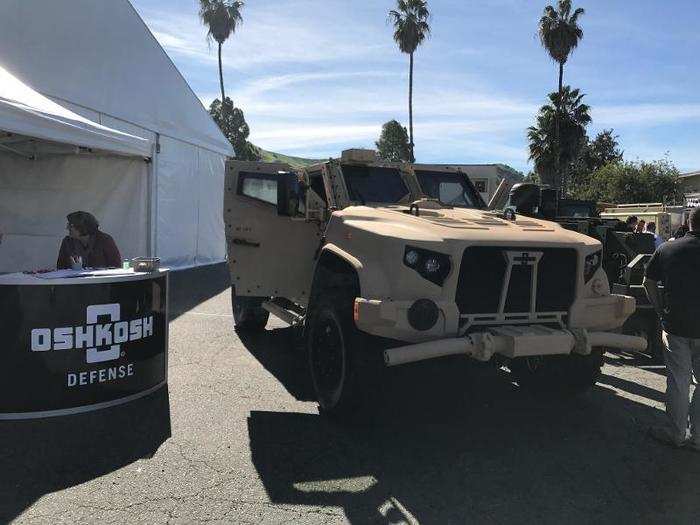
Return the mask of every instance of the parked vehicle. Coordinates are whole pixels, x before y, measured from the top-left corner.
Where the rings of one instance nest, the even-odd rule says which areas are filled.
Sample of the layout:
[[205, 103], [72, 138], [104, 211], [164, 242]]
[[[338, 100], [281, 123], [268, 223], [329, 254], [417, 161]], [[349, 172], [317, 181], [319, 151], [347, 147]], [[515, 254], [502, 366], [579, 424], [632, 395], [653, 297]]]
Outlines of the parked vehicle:
[[284, 165], [234, 161], [228, 162], [224, 210], [231, 277], [234, 318], [238, 330], [263, 330], [270, 313], [301, 328], [315, 391], [323, 413], [349, 417], [371, 404], [383, 367], [460, 354], [482, 361], [496, 360], [507, 365], [519, 383], [537, 389], [576, 392], [589, 388], [599, 377], [603, 347], [644, 349], [646, 340], [614, 333], [636, 309], [634, 297], [612, 294], [602, 263], [602, 243], [546, 220], [488, 211], [469, 179], [453, 169], [428, 170], [407, 164], [379, 163], [371, 150], [349, 150], [337, 159], [295, 171]]

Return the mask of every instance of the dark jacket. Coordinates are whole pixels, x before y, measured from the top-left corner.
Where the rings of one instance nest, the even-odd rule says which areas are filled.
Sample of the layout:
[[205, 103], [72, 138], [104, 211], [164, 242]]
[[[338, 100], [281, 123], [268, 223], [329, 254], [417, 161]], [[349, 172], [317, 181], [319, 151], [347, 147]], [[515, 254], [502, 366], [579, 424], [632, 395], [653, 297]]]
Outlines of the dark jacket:
[[71, 256], [82, 256], [83, 266], [87, 268], [116, 268], [122, 266], [122, 262], [121, 255], [112, 237], [105, 233], [99, 231], [93, 236], [91, 236], [87, 246], [83, 245], [81, 241], [67, 236], [63, 239], [59, 251], [57, 263], [57, 269], [71, 269]]
[[646, 277], [654, 281], [660, 281], [664, 283], [665, 293], [665, 304], [666, 310], [663, 315], [662, 323], [667, 332], [680, 337], [693, 338], [700, 338], [700, 232], [693, 231], [688, 233], [682, 238], [662, 244], [656, 251], [646, 267]]

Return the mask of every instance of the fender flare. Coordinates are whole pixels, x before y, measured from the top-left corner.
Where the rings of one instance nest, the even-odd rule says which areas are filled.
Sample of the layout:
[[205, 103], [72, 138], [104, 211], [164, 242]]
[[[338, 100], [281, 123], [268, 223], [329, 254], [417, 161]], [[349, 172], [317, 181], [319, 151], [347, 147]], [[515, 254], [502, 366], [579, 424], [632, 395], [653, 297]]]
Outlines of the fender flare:
[[331, 243], [326, 243], [322, 248], [319, 254], [318, 261], [320, 261], [324, 253], [329, 252], [335, 255], [345, 262], [349, 264], [358, 274], [358, 276], [364, 267], [361, 261], [344, 250], [336, 245]]
[[328, 254], [338, 258], [354, 270], [357, 276], [360, 289], [360, 293], [370, 290], [372, 297], [381, 297], [387, 295], [389, 292], [387, 285], [389, 281], [385, 275], [381, 266], [375, 265], [371, 272], [366, 271], [366, 266], [357, 258], [333, 243], [327, 243], [322, 248], [319, 254], [316, 268], [314, 272], [314, 276], [316, 275], [319, 263], [322, 259], [324, 254]]

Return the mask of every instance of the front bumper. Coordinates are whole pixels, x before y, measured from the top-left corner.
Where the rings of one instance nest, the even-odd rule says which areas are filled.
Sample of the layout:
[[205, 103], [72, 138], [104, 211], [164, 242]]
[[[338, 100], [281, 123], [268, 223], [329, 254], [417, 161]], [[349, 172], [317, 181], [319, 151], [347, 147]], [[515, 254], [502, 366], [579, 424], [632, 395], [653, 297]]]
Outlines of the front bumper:
[[[413, 343], [456, 337], [463, 334], [464, 330], [460, 331], [460, 321], [464, 321], [455, 303], [433, 299], [439, 310], [438, 320], [430, 330], [418, 331], [408, 323], [408, 312], [414, 301], [371, 300], [363, 298], [356, 298], [354, 316], [356, 325], [359, 329], [372, 335]], [[612, 294], [601, 297], [576, 299], [568, 312], [561, 312], [561, 318], [567, 317], [566, 328], [602, 331], [614, 330], [622, 326], [636, 308], [635, 297]], [[545, 323], [532, 316], [520, 321], [510, 321], [518, 315], [511, 315], [508, 320], [483, 321], [485, 325], [532, 325]], [[478, 327], [478, 321], [470, 326]]]
[[636, 299], [632, 296], [612, 294], [603, 297], [582, 299], [577, 300], [572, 306], [569, 313], [568, 326], [572, 328], [583, 328], [591, 330], [613, 330], [621, 327], [628, 318], [636, 311]]
[[558, 330], [536, 325], [496, 327], [460, 338], [452, 338], [398, 347], [385, 350], [384, 356], [387, 367], [452, 355], [465, 355], [481, 361], [489, 361], [495, 354], [510, 358], [551, 355], [564, 355], [574, 353], [588, 355], [593, 347], [617, 348], [644, 351], [648, 344], [644, 338], [604, 332], [590, 332], [581, 329], [565, 330]]

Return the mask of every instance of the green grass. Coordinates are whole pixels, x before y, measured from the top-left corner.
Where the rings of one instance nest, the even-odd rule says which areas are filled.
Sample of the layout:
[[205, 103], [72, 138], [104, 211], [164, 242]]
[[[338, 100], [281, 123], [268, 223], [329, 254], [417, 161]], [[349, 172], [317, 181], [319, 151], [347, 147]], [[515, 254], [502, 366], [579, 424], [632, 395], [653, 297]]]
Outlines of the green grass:
[[325, 161], [326, 159], [312, 159], [290, 156], [265, 150], [256, 146], [257, 149], [261, 157], [261, 161], [266, 162], [276, 162], [285, 163], [293, 167], [305, 167]]

